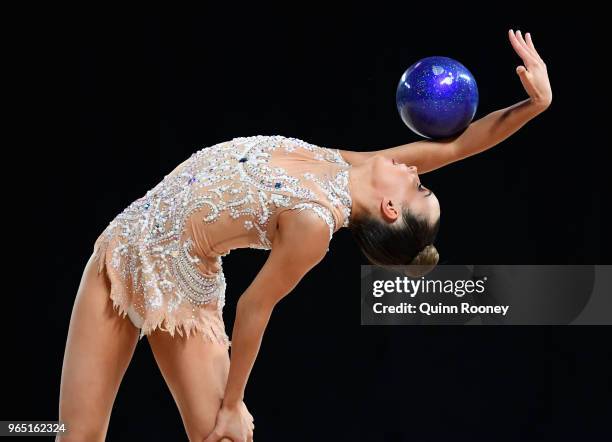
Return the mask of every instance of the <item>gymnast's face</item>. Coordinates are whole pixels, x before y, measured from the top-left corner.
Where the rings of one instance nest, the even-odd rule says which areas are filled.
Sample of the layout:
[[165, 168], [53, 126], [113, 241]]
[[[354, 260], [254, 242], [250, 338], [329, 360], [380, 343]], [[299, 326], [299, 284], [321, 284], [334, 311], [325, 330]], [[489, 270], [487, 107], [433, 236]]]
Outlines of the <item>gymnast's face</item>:
[[422, 184], [416, 167], [407, 165], [381, 155], [375, 155], [369, 160], [372, 161], [373, 184], [379, 196], [381, 215], [387, 222], [394, 222], [397, 218], [401, 219], [401, 210], [408, 207], [415, 216], [421, 216], [433, 223], [440, 217], [440, 208], [438, 200], [433, 192]]

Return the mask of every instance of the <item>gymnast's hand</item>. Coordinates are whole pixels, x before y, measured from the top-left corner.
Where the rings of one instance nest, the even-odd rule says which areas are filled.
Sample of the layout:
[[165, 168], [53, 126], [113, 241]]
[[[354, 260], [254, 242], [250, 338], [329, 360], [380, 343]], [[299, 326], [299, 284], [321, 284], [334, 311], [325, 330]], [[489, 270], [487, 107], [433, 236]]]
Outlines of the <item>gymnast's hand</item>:
[[217, 415], [214, 431], [202, 442], [253, 442], [253, 429], [254, 431], [253, 417], [242, 400], [237, 406], [222, 406]]
[[526, 41], [520, 31], [515, 32], [509, 29], [509, 38], [513, 47], [522, 60], [524, 64], [517, 67], [516, 71], [519, 76], [522, 83], [532, 102], [544, 109], [550, 105], [552, 100], [552, 92], [548, 76], [546, 65], [537, 52], [532, 41], [530, 33], [526, 33]]

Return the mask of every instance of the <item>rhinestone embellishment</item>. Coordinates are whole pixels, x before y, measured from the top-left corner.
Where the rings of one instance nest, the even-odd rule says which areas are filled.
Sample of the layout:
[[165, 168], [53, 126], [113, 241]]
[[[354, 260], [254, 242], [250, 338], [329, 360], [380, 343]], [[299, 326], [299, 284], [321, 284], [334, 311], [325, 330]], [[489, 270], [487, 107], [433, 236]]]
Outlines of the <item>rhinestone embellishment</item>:
[[[257, 238], [248, 247], [269, 250], [272, 245], [267, 233], [270, 219], [280, 208], [313, 211], [328, 224], [330, 240], [336, 228], [334, 215], [320, 200], [323, 196], [331, 205], [340, 209], [344, 216], [343, 226], [347, 226], [351, 207], [351, 199], [348, 189], [348, 165], [336, 149], [327, 149], [296, 139], [276, 135], [235, 138], [194, 152], [176, 171], [166, 177], [143, 197], [133, 202], [110, 223], [103, 233], [107, 240], [116, 235], [119, 239], [112, 252], [111, 265], [126, 278], [130, 278], [134, 287], [146, 289], [146, 308], [157, 309], [163, 306], [162, 299], [172, 299], [167, 308], [175, 308], [184, 299], [196, 307], [216, 299], [223, 308], [225, 282], [222, 270], [213, 276], [206, 276], [198, 268], [199, 258], [192, 255], [195, 245], [192, 238], [184, 238], [185, 228], [190, 217], [197, 214], [197, 222], [205, 224], [216, 223], [223, 213], [235, 220], [239, 220], [245, 231]], [[334, 176], [319, 176], [310, 172], [295, 176], [270, 162], [273, 152], [289, 155], [299, 148], [312, 152], [315, 160], [336, 163], [342, 166]]]

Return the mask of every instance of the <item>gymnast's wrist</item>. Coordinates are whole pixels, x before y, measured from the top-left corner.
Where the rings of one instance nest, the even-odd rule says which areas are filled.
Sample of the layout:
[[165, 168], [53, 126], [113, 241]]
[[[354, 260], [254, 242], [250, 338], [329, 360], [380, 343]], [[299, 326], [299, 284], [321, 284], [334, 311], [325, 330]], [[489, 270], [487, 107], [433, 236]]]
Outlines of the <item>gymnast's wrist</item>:
[[222, 408], [229, 409], [236, 409], [240, 406], [243, 401], [243, 397], [235, 397], [227, 396], [223, 398], [222, 403]]
[[543, 112], [550, 107], [552, 101], [552, 97], [548, 98], [549, 97], [543, 97], [541, 98], [530, 98], [530, 102], [531, 106], [539, 112]]

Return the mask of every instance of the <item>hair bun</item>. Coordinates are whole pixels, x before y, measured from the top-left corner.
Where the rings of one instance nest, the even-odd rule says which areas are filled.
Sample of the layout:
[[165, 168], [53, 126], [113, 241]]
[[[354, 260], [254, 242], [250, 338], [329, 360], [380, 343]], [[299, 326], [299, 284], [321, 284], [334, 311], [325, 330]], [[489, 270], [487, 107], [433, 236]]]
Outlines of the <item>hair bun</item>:
[[405, 272], [408, 276], [415, 277], [420, 277], [425, 275], [431, 271], [435, 267], [439, 260], [439, 255], [437, 250], [433, 244], [429, 244], [422, 249], [406, 268]]

